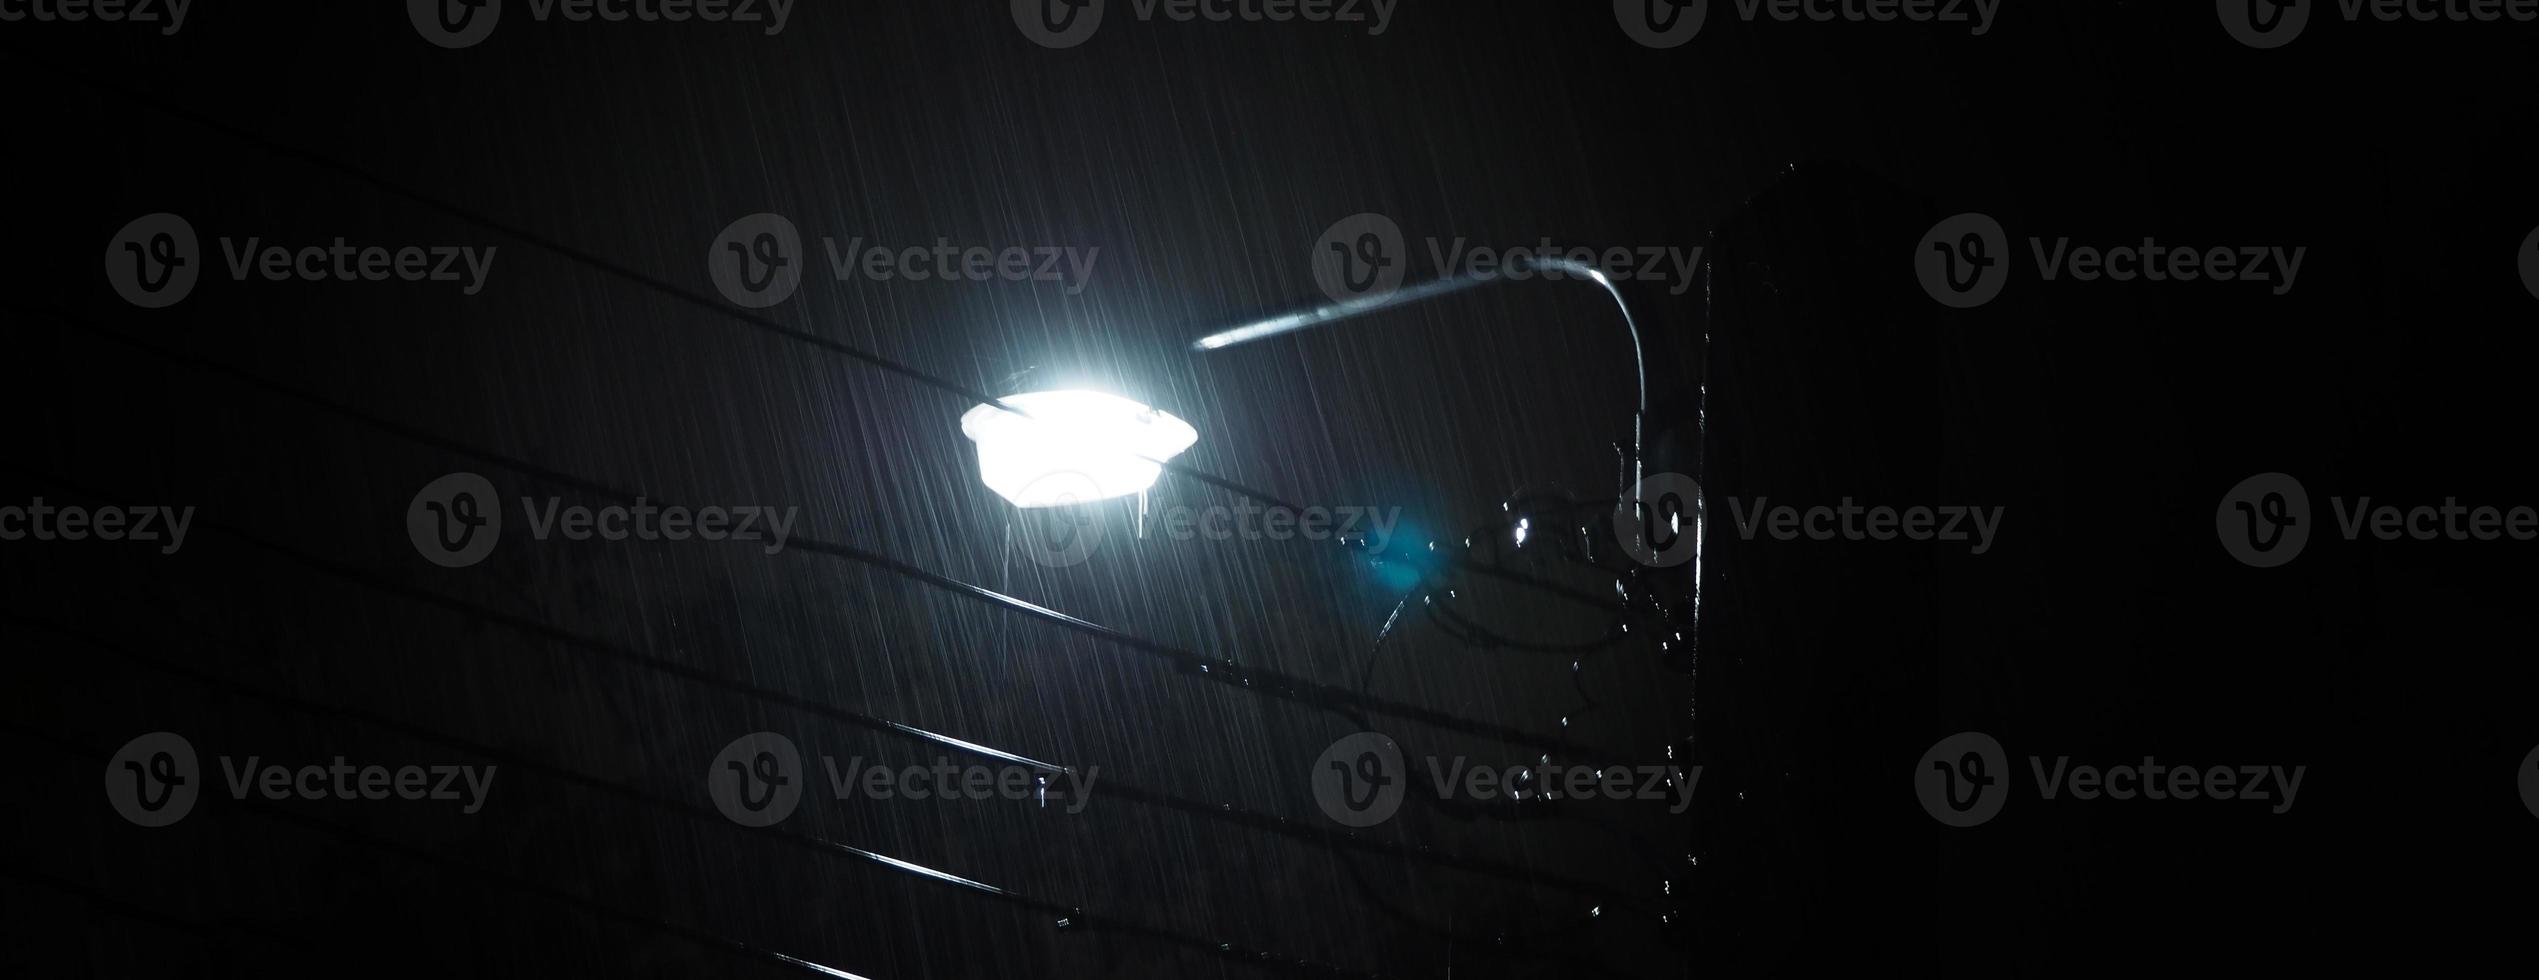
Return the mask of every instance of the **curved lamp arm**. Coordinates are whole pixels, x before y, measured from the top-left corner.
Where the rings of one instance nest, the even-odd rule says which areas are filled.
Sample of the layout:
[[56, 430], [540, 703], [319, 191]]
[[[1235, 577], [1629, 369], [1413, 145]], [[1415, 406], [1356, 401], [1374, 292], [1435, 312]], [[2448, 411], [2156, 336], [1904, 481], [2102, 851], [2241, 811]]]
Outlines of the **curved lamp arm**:
[[[1490, 283], [1512, 280], [1506, 273], [1491, 275], [1469, 273], [1402, 288], [1381, 296], [1351, 300], [1267, 318], [1211, 334], [1192, 342], [1193, 351], [1218, 350], [1351, 318], [1402, 307]], [[1617, 306], [1633, 347], [1638, 397], [1633, 423], [1631, 459], [1631, 482], [1635, 488], [1642, 478], [1642, 429], [1648, 409], [1645, 357], [1636, 320], [1618, 287], [1601, 271], [1589, 264], [1563, 258], [1527, 259], [1521, 266], [1526, 272], [1554, 272], [1577, 277], [1600, 285]]]

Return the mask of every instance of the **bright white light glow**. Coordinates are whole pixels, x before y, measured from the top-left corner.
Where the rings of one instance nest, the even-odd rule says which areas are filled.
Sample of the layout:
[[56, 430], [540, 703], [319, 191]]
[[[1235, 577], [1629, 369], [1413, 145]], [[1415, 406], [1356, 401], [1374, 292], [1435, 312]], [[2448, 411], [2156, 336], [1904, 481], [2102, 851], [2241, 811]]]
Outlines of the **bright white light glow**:
[[1197, 439], [1195, 428], [1171, 414], [1116, 395], [1088, 390], [1057, 390], [1007, 396], [1001, 401], [1014, 412], [989, 403], [976, 406], [962, 416], [962, 431], [977, 444], [982, 482], [1018, 507], [1039, 508], [1079, 504], [1140, 493], [1159, 479], [1162, 463], [1188, 449]]

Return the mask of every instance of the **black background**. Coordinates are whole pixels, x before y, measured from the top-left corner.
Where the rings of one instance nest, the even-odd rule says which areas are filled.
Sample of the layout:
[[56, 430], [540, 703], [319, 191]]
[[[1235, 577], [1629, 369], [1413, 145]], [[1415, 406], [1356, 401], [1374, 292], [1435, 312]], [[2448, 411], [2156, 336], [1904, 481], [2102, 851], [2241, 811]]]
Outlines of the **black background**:
[[[2284, 968], [2501, 947], [2526, 926], [2534, 825], [2512, 777], [2533, 742], [2526, 544], [2343, 541], [2328, 501], [2539, 505], [2525, 462], [2531, 311], [2512, 256], [2532, 228], [2533, 25], [2347, 24], [2322, 5], [2301, 40], [2272, 52], [2239, 46], [2203, 4], [2008, 3], [1996, 27], [1741, 22], [1721, 3], [1695, 42], [1661, 52], [1631, 42], [1605, 3], [1402, 2], [1390, 26], [1139, 22], [1119, 7], [1081, 48], [1035, 46], [999, 3], [801, 4], [779, 36], [740, 25], [535, 23], [519, 8], [479, 47], [427, 45], [395, 5], [199, 3], [174, 38], [137, 25], [0, 24], [18, 204], [8, 237], [5, 502], [171, 503], [200, 509], [182, 552], [91, 542], [0, 542], [13, 799], [0, 914], [12, 974], [227, 975], [246, 971], [801, 976], [769, 950], [868, 976], [1737, 975], [1870, 965], [1900, 973], [2058, 973], [2098, 966]], [[1701, 283], [1632, 293], [1655, 347], [1653, 428], [1684, 453], [1706, 364], [1711, 537], [1697, 686], [1638, 641], [1573, 658], [1460, 645], [1415, 618], [1370, 650], [1400, 592], [1383, 570], [1328, 544], [1140, 540], [1123, 506], [1091, 562], [1059, 570], [1019, 561], [955, 420], [971, 402], [840, 353], [845, 344], [981, 390], [1032, 364], [1138, 396], [1199, 426], [1191, 466], [1307, 504], [1401, 507], [1400, 547], [1457, 540], [1529, 486], [1603, 491], [1629, 420], [1627, 347], [1589, 290], [1508, 286], [1294, 339], [1196, 357], [1185, 342], [1233, 318], [1317, 300], [1308, 249], [1333, 221], [1370, 210], [1422, 240], [1709, 248]], [[815, 753], [922, 765], [939, 750], [844, 719], [841, 710], [1084, 767], [1133, 789], [1071, 815], [1026, 804], [810, 800], [782, 827], [747, 831], [715, 816], [698, 773], [735, 736], [773, 729]], [[1370, 727], [1423, 754], [1523, 764], [1547, 738], [1706, 767], [1690, 816], [1634, 805], [1478, 812], [1418, 805], [1351, 839], [1315, 810], [1307, 770], [1332, 739]], [[507, 541], [473, 569], [426, 564], [403, 533], [414, 492], [451, 471], [484, 473], [505, 495], [799, 506], [810, 547]], [[205, 799], [173, 828], [132, 827], [102, 800], [97, 772], [127, 739], [164, 729], [212, 757], [502, 765], [488, 806]], [[725, 224], [759, 210], [788, 214], [808, 238], [1100, 247], [1091, 284], [812, 281], [753, 325], [716, 297], [703, 258]], [[2308, 766], [2297, 807], [2016, 797], [1985, 827], [1945, 829], [1919, 810], [1907, 773], [1937, 738], [1970, 729], [2047, 760]], [[1932, 222], [1968, 210], [1999, 217], [2014, 241], [2307, 246], [2299, 285], [2013, 281], [1998, 302], [1958, 313], [1920, 294], [1907, 255]], [[205, 240], [498, 246], [490, 286], [205, 281], [175, 308], [137, 310], [108, 287], [98, 256], [128, 220], [180, 212]], [[2003, 506], [1995, 548], [1736, 539], [1724, 497], [1825, 503]], [[2318, 521], [2307, 553], [2276, 570], [2242, 566], [2215, 539], [2214, 508], [2233, 484], [2271, 470], [2302, 479]], [[1174, 650], [1529, 734], [1524, 740], [1250, 690]], [[1161, 651], [1022, 616], [875, 564], [877, 556], [1154, 640]], [[1459, 599], [1528, 629], [1575, 630], [1558, 603], [1458, 580]], [[814, 845], [813, 836], [1010, 889], [992, 896]], [[1168, 475], [1156, 507], [1231, 503], [1228, 490]]]

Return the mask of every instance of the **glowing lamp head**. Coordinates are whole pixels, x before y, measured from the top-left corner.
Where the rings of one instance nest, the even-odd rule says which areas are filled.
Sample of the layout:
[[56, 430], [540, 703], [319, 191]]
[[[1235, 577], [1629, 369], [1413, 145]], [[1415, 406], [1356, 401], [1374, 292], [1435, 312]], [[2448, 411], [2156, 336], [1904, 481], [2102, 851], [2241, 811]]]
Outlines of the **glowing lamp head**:
[[963, 433], [977, 444], [982, 483], [1022, 509], [1067, 506], [1141, 493], [1161, 476], [1161, 464], [1188, 449], [1198, 439], [1194, 427], [1170, 414], [1116, 395], [1086, 390], [1054, 390], [1006, 396], [1002, 404], [980, 404], [961, 416]]

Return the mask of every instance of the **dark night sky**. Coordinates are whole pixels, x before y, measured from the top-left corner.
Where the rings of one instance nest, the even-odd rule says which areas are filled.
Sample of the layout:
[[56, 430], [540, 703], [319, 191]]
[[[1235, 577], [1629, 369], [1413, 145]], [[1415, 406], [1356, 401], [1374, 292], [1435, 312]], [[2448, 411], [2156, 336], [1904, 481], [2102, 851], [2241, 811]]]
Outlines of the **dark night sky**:
[[[426, 44], [393, 4], [199, 5], [173, 38], [133, 25], [0, 23], [17, 189], [0, 379], [15, 427], [0, 502], [176, 503], [200, 512], [185, 548], [0, 541], [6, 744], [24, 773], [0, 880], [0, 962], [26, 976], [224, 975], [297, 963], [405, 974], [806, 975], [768, 950], [872, 977], [1750, 975], [1850, 968], [2027, 974], [2195, 961], [2238, 967], [2340, 962], [2423, 934], [2472, 948], [2524, 923], [2533, 827], [2509, 780], [2531, 743], [2527, 544], [2337, 540], [2326, 498], [2539, 506], [2525, 458], [2531, 310], [2510, 256], [2539, 220], [2529, 143], [2535, 25], [2351, 24], [2322, 4], [2297, 45], [2248, 50], [2198, 4], [2013, 4], [1986, 35], [1928, 25], [1746, 23], [1724, 2], [1684, 48], [1635, 45], [1604, 3], [1402, 2], [1388, 25], [1141, 22], [1124, 2], [1082, 47], [1040, 47], [994, 2], [801, 3], [779, 35], [733, 24], [541, 24], [516, 0], [488, 41], [459, 51]], [[1416, 612], [1376, 651], [1403, 574], [1331, 543], [1141, 539], [1125, 504], [1096, 510], [1104, 545], [1082, 565], [1043, 568], [1008, 552], [1011, 507], [982, 487], [957, 419], [973, 400], [858, 359], [857, 351], [978, 391], [1028, 367], [1133, 395], [1197, 426], [1189, 467], [1312, 506], [1400, 508], [1394, 550], [1452, 549], [1529, 489], [1607, 498], [1631, 417], [1629, 349], [1596, 292], [1576, 284], [1505, 285], [1311, 334], [1198, 356], [1190, 339], [1250, 315], [1318, 302], [1311, 248], [1333, 222], [1370, 211], [1404, 229], [1413, 279], [1434, 275], [1428, 241], [1705, 250], [1696, 281], [1629, 285], [1651, 345], [1652, 441], [1722, 498], [2003, 506], [1998, 547], [1737, 540], [1713, 509], [1697, 686], [1639, 636], [1583, 656], [1465, 644]], [[1081, 768], [1109, 779], [1080, 814], [1023, 803], [810, 800], [779, 828], [742, 829], [718, 816], [698, 776], [740, 734], [781, 731], [810, 753], [924, 765], [940, 751], [875, 719]], [[1372, 728], [1413, 752], [1511, 766], [1551, 755], [1706, 767], [1690, 814], [1632, 803], [1501, 809], [1422, 805], [1353, 836], [1317, 811], [1308, 775], [1324, 745]], [[1913, 802], [1905, 774], [1935, 739], [1973, 729], [2048, 760], [2308, 765], [2291, 812], [2019, 799], [1989, 827], [1940, 828]], [[404, 803], [206, 799], [177, 827], [138, 829], [98, 799], [97, 772], [121, 744], [171, 730], [211, 756], [503, 764], [483, 813]], [[2300, 286], [2014, 282], [1996, 303], [1952, 312], [1923, 297], [1904, 258], [1933, 221], [1967, 210], [1998, 216], [2015, 240], [2306, 245]], [[404, 534], [416, 490], [456, 471], [482, 473], [503, 495], [798, 507], [797, 546], [506, 541], [480, 566], [434, 567]], [[1086, 283], [839, 281], [822, 274], [762, 312], [724, 302], [705, 267], [718, 232], [752, 212], [785, 214], [807, 239], [1100, 249]], [[497, 247], [487, 285], [231, 282], [213, 239]], [[2215, 544], [2215, 501], [2265, 471], [2300, 475], [2318, 508], [2311, 551], [2285, 569], [2248, 569]], [[180, 212], [204, 238], [205, 280], [172, 309], [135, 309], [100, 275], [99, 250], [139, 214]], [[1564, 601], [1460, 574], [1436, 598], [1526, 637], [1593, 635]], [[1136, 638], [1100, 637], [961, 594], [958, 582], [994, 589]], [[1156, 509], [1235, 503], [1226, 488], [1167, 474]], [[1534, 550], [1521, 570], [1593, 591], [1610, 579]], [[864, 849], [1006, 890], [950, 886], [819, 842]]]

